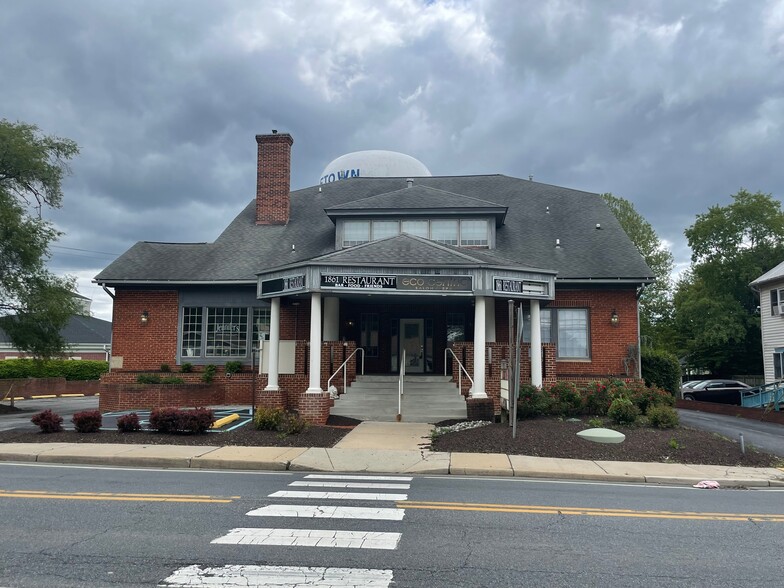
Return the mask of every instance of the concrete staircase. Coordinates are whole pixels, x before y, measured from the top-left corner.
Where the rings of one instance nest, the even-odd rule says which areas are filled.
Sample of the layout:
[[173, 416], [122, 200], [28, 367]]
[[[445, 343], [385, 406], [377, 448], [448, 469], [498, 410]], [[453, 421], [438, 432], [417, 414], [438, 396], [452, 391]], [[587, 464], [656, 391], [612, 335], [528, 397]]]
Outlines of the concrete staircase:
[[[433, 423], [448, 419], [465, 419], [467, 415], [465, 399], [459, 392], [456, 384], [452, 382], [450, 376], [420, 375], [406, 375], [404, 393], [402, 405], [402, 422]], [[380, 421], [395, 421], [398, 410], [398, 376], [392, 375], [358, 375], [356, 380], [335, 402], [330, 414], [365, 420]]]

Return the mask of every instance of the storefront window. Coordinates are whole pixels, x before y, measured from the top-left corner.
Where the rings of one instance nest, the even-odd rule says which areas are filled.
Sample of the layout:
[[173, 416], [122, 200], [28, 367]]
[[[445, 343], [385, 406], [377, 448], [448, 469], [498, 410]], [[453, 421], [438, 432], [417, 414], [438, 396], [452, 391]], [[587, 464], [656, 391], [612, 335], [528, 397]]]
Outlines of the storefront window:
[[379, 351], [378, 345], [379, 335], [379, 319], [378, 314], [372, 313], [361, 314], [361, 341], [360, 345], [364, 348], [367, 357], [378, 357]]
[[248, 316], [247, 308], [207, 308], [207, 317], [206, 344], [205, 355], [209, 357], [245, 356], [247, 352]]
[[183, 310], [183, 319], [181, 356], [186, 357], [201, 356], [202, 332], [202, 307], [185, 307]]
[[252, 344], [256, 344], [260, 337], [264, 340], [269, 340], [270, 326], [270, 307], [253, 308], [253, 335]]
[[447, 342], [450, 343], [460, 341], [465, 341], [465, 321], [463, 313], [447, 313]]

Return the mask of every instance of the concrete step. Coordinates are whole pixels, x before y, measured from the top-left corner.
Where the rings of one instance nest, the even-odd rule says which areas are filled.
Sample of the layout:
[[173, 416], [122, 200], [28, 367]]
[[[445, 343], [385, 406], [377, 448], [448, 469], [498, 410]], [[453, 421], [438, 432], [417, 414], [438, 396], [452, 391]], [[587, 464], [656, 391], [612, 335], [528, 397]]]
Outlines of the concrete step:
[[[407, 374], [405, 377], [405, 382], [425, 382], [429, 383], [438, 382], [450, 382], [452, 378], [448, 376], [430, 374], [426, 375], [415, 375]], [[400, 376], [396, 375], [356, 375], [356, 382], [375, 382], [379, 383], [384, 382], [398, 382]]]

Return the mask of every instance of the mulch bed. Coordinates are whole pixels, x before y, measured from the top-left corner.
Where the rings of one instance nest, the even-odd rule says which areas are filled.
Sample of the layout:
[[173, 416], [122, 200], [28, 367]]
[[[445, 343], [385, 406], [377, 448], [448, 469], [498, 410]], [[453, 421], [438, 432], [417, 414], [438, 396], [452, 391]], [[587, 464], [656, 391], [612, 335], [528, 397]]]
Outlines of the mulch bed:
[[741, 452], [738, 443], [710, 432], [687, 428], [665, 429], [655, 429], [644, 427], [625, 427], [604, 425], [627, 435], [625, 441], [619, 444], [600, 444], [577, 437], [576, 433], [587, 428], [586, 422], [571, 422], [550, 418], [539, 418], [517, 422], [517, 438], [512, 439], [511, 427], [507, 424], [494, 424], [474, 429], [441, 435], [432, 442], [433, 451], [453, 452], [498, 453], [572, 459], [645, 462], [663, 462], [733, 466], [767, 467], [780, 466], [783, 460], [776, 456], [756, 451], [747, 443], [745, 456]]
[[9, 431], [0, 431], [0, 443], [104, 443], [160, 445], [220, 446], [312, 447], [327, 448], [332, 447], [361, 421], [344, 417], [330, 416], [326, 426], [309, 426], [300, 434], [286, 436], [274, 431], [259, 431], [248, 425], [244, 426], [232, 431], [201, 434], [165, 434], [149, 431], [141, 431], [133, 433], [120, 433], [115, 430], [103, 430], [97, 433], [84, 434], [73, 431], [45, 434], [29, 429], [16, 429]]

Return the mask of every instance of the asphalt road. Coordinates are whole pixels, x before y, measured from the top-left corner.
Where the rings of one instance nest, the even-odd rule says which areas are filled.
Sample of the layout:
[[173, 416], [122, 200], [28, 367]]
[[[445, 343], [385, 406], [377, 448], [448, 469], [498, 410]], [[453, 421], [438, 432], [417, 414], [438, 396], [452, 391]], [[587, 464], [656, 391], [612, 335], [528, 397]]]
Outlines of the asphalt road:
[[760, 450], [777, 456], [784, 457], [784, 426], [776, 423], [768, 423], [735, 417], [701, 412], [681, 408], [679, 412], [681, 424], [687, 426], [714, 432], [739, 442], [739, 435], [743, 434], [746, 448], [753, 446]]
[[[323, 577], [367, 571], [363, 580], [310, 584], [319, 586], [388, 585], [392, 579], [395, 587], [598, 586], [715, 586], [780, 585], [780, 554], [784, 548], [784, 489], [723, 490], [513, 479], [421, 476], [408, 480], [343, 479], [324, 474], [142, 470], [0, 463], [0, 586], [30, 587], [57, 586], [153, 586], [208, 567], [210, 585], [248, 585], [229, 582], [231, 573], [298, 574], [304, 586], [308, 573]], [[316, 492], [373, 493], [377, 499], [345, 499], [283, 495], [279, 492]], [[309, 518], [304, 513], [335, 516], [334, 506], [365, 508], [363, 519]], [[278, 508], [300, 517], [247, 515], [261, 508]], [[339, 543], [343, 547], [298, 545], [305, 530], [312, 541]], [[392, 484], [396, 488], [343, 488], [345, 484]], [[402, 520], [385, 520], [378, 517], [401, 516]], [[383, 582], [373, 584], [367, 574]]]
[[8, 430], [16, 428], [26, 428], [37, 429], [30, 421], [31, 417], [38, 412], [49, 409], [63, 417], [63, 425], [67, 428], [72, 427], [71, 418], [77, 412], [97, 409], [99, 400], [98, 396], [87, 396], [83, 397], [68, 397], [41, 399], [28, 399], [15, 402], [15, 407], [21, 409], [22, 412], [0, 415], [0, 431]]

